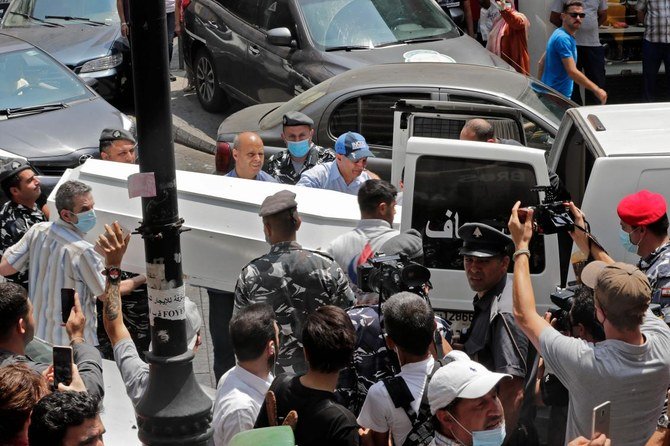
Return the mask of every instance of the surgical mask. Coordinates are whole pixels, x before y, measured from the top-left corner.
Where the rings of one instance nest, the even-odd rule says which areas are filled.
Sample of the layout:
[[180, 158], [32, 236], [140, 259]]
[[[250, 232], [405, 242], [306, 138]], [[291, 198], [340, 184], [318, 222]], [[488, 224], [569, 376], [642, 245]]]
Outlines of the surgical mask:
[[287, 141], [287, 147], [291, 155], [297, 158], [301, 158], [307, 155], [310, 148], [310, 142], [308, 138], [304, 140], [295, 142], [293, 141]]
[[629, 252], [636, 254], [637, 252], [638, 246], [632, 243], [630, 236], [637, 228], [630, 233], [627, 232], [620, 228], [619, 231], [619, 237], [621, 245]]
[[93, 209], [85, 212], [76, 214], [78, 219], [78, 223], [72, 223], [77, 229], [83, 233], [89, 232], [96, 224], [96, 217], [95, 213]]
[[480, 431], [474, 431], [472, 432], [465, 428], [452, 414], [448, 412], [454, 421], [464, 430], [472, 436], [472, 442], [473, 446], [501, 446], [506, 438], [505, 424], [504, 419], [498, 427], [490, 430]]

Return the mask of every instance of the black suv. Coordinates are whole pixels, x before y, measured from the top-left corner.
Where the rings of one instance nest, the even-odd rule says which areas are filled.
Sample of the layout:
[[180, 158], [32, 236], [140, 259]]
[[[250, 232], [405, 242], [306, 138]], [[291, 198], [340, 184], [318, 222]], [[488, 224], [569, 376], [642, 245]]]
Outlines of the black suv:
[[287, 100], [322, 81], [352, 68], [381, 63], [425, 61], [466, 63], [510, 68], [507, 64], [461, 31], [434, 0], [190, 0], [185, 9], [184, 53], [186, 62], [193, 70], [196, 79], [197, 95], [204, 109], [215, 112], [226, 105], [226, 99], [231, 97], [247, 105]]

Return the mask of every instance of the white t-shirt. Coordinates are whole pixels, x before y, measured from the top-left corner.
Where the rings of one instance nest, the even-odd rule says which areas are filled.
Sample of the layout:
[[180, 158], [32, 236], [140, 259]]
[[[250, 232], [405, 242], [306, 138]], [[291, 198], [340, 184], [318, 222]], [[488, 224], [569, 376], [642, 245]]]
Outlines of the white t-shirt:
[[[390, 396], [383, 382], [380, 381], [374, 384], [369, 390], [357, 421], [360, 426], [382, 433], [391, 431], [395, 445], [402, 445], [412, 428], [410, 419], [402, 408], [395, 408]], [[432, 356], [420, 362], [403, 365], [399, 374], [405, 381], [415, 400], [410, 405], [414, 411], [418, 412], [426, 382], [426, 378], [433, 368], [434, 360]]]
[[175, 12], [176, 7], [175, 6], [175, 0], [165, 0], [165, 5], [166, 13], [170, 13]]
[[[578, 46], [601, 46], [599, 38], [598, 10], [608, 10], [607, 0], [580, 0], [583, 6], [584, 12], [586, 16], [582, 21], [582, 25], [575, 35], [576, 42]], [[563, 5], [573, 0], [554, 0], [552, 7], [552, 12], [562, 12]]]
[[670, 380], [670, 330], [666, 324], [649, 311], [645, 317], [641, 330], [645, 337], [645, 344], [638, 346], [615, 340], [605, 340], [594, 345], [580, 339], [563, 336], [553, 328], [545, 328], [540, 335], [541, 353], [546, 363], [570, 392], [566, 434], [566, 442], [581, 435], [589, 439], [591, 435], [592, 408], [606, 401], [611, 401], [610, 436], [613, 444], [619, 446], [643, 446], [655, 430]]

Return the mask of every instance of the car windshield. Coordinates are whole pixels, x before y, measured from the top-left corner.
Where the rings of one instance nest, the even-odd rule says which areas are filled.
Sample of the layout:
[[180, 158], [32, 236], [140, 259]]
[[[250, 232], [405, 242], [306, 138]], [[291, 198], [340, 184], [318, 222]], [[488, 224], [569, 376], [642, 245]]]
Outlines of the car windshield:
[[67, 103], [79, 99], [94, 96], [80, 80], [66, 68], [58, 64], [41, 51], [33, 48], [4, 53], [0, 53], [0, 110], [40, 106], [46, 104]]
[[303, 109], [325, 95], [329, 88], [333, 78], [329, 78], [316, 86], [304, 92], [290, 100], [284, 103], [261, 119], [259, 126], [263, 130], [272, 128], [282, 122], [283, 115], [291, 111], [303, 111]]
[[51, 26], [69, 23], [84, 23], [94, 25], [106, 25], [119, 24], [120, 20], [117, 11], [116, 0], [14, 0], [6, 14], [7, 16], [4, 22], [3, 27], [21, 27], [39, 25]]
[[566, 98], [554, 91], [549, 89], [547, 86], [528, 77], [529, 82], [528, 86], [522, 94], [517, 98], [522, 102], [528, 106], [528, 108], [533, 109], [538, 113], [554, 123], [558, 127], [565, 113], [568, 109], [577, 106]]
[[329, 50], [367, 48], [402, 43], [414, 40], [419, 41], [455, 37], [459, 35], [455, 25], [434, 0], [301, 0], [298, 4], [305, 19], [309, 33], [317, 47], [322, 50]]

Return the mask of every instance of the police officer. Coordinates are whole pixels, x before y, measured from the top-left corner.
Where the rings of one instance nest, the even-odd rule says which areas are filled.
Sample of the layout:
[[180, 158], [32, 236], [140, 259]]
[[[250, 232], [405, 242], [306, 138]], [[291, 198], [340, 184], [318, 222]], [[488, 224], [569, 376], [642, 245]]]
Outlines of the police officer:
[[[669, 222], [667, 212], [667, 204], [663, 195], [646, 190], [642, 190], [624, 197], [618, 204], [617, 211], [620, 221], [620, 242], [627, 251], [639, 255], [640, 259], [637, 265], [647, 276], [652, 289], [652, 303], [657, 303], [665, 307], [670, 306], [670, 240], [668, 236]], [[590, 243], [586, 233], [578, 230], [571, 233], [572, 238], [579, 247], [581, 251], [597, 260], [613, 263], [615, 262], [601, 247], [594, 243]], [[584, 217], [582, 213], [574, 204], [570, 203], [571, 211], [575, 217], [575, 225], [584, 228]]]
[[102, 160], [106, 160], [132, 164], [136, 163], [136, 153], [137, 143], [133, 135], [129, 132], [123, 129], [106, 128], [101, 133], [99, 140], [99, 146], [100, 156]]
[[510, 262], [509, 251], [513, 239], [494, 228], [480, 223], [466, 223], [459, 228], [458, 235], [464, 241], [460, 252], [464, 259], [464, 269], [471, 289], [477, 293], [474, 299], [474, 317], [464, 345], [464, 350], [475, 360], [493, 372], [509, 374], [513, 378], [500, 382], [499, 396], [504, 408], [507, 432], [510, 433], [516, 426], [523, 399], [523, 388], [528, 369], [528, 359], [529, 347], [528, 340], [514, 321], [512, 302], [512, 279], [507, 277], [508, 266]]
[[302, 330], [308, 314], [323, 305], [335, 305], [345, 309], [353, 303], [354, 297], [346, 276], [336, 262], [326, 255], [318, 252], [304, 249], [296, 242], [296, 233], [301, 224], [294, 193], [286, 189], [266, 198], [262, 203], [259, 214], [263, 219], [263, 224], [266, 241], [271, 245], [269, 253], [252, 261], [243, 268], [235, 287], [235, 305], [233, 316], [241, 308], [252, 303], [263, 302], [270, 304], [273, 308], [283, 336], [278, 356], [276, 373], [301, 373], [307, 370], [303, 353], [301, 339]]
[[[39, 179], [28, 163], [18, 160], [12, 160], [0, 168], [0, 187], [8, 200], [0, 210], [0, 256], [9, 247], [17, 243], [34, 224], [49, 220], [38, 203], [42, 197]], [[28, 270], [6, 277], [9, 281], [19, 284], [28, 290]]]
[[275, 178], [278, 182], [288, 184], [296, 184], [302, 173], [318, 164], [329, 162], [335, 160], [335, 154], [332, 150], [324, 148], [313, 143], [312, 139], [314, 134], [314, 123], [312, 119], [303, 113], [294, 111], [286, 113], [283, 117], [283, 130], [281, 135], [287, 146], [287, 150], [279, 152], [269, 158], [265, 166], [264, 170]]

